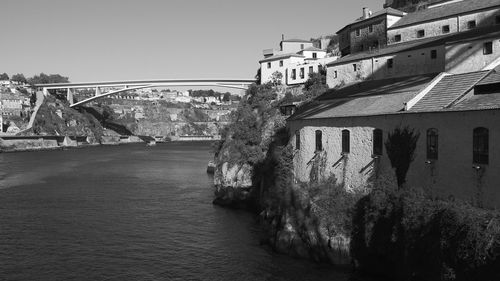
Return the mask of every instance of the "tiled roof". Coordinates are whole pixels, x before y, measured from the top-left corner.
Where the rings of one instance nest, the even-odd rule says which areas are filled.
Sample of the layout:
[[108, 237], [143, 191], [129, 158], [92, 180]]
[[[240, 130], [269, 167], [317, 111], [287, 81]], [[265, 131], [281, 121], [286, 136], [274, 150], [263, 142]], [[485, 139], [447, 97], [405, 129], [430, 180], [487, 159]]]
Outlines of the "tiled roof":
[[418, 111], [422, 111], [426, 112], [443, 110], [447, 106], [467, 93], [473, 86], [487, 75], [489, 71], [480, 71], [468, 73], [445, 76], [419, 101], [409, 110], [413, 112]]
[[451, 107], [450, 110], [456, 111], [458, 110], [462, 111], [463, 110], [477, 110], [500, 109], [500, 92], [498, 93], [493, 93], [485, 94], [473, 95]]
[[300, 51], [300, 52], [307, 51], [321, 51], [326, 52], [325, 50], [314, 47], [309, 47], [307, 48], [306, 48]]
[[428, 8], [423, 10], [408, 14], [402, 18], [388, 29], [394, 29], [409, 25], [430, 21], [436, 20], [441, 18], [445, 18], [455, 16], [460, 14], [469, 13], [474, 11], [488, 8], [496, 6], [500, 6], [500, 0], [465, 0], [459, 2], [447, 4], [441, 6]]
[[376, 12], [366, 19], [362, 17], [358, 18], [353, 22], [348, 24], [338, 31], [336, 32], [338, 33], [350, 26], [361, 23], [361, 22], [369, 20], [386, 14], [391, 15], [399, 16], [403, 17], [406, 13], [402, 11], [392, 8], [389, 7]]
[[480, 39], [488, 37], [500, 36], [500, 31], [498, 26], [492, 26], [490, 27], [480, 28], [463, 32], [444, 35], [434, 37], [430, 37], [412, 41], [389, 45], [390, 46], [375, 50], [356, 53], [348, 55], [328, 64], [328, 66], [346, 63], [353, 61], [357, 61], [373, 57], [377, 57], [400, 52], [437, 46], [452, 42], [467, 40], [467, 41]]
[[284, 39], [286, 40], [282, 40], [282, 42], [292, 42], [307, 43], [313, 43], [309, 40], [299, 39]]
[[478, 87], [480, 85], [484, 85], [491, 84], [500, 83], [500, 72], [499, 74], [500, 69], [491, 73], [485, 78], [478, 83], [477, 82]]
[[362, 116], [394, 113], [403, 110], [406, 102], [412, 98], [434, 78], [435, 74], [428, 75], [398, 78], [379, 80], [367, 81], [348, 86], [340, 89], [332, 89], [319, 97], [311, 103], [303, 106], [298, 109], [296, 113], [289, 118], [290, 120], [358, 116]]
[[258, 62], [261, 63], [275, 60], [288, 58], [294, 56], [292, 57], [296, 57], [305, 58], [303, 57], [305, 56], [294, 53], [288, 53], [284, 54], [280, 54], [276, 55], [266, 58], [263, 59]]

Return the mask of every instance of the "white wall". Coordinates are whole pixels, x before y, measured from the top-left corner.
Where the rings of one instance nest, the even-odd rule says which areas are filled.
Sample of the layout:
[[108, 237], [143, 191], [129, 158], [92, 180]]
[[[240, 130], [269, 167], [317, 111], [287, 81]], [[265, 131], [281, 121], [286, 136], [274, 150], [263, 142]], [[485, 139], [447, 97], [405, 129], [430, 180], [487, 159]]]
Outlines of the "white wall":
[[[324, 154], [326, 159], [321, 177], [325, 178], [334, 174], [339, 183], [344, 183], [347, 189], [364, 188], [370, 179], [374, 180], [395, 179], [385, 147], [381, 159], [372, 159], [372, 135], [375, 128], [382, 129], [385, 143], [388, 133], [398, 126], [409, 126], [420, 132], [415, 159], [411, 165], [407, 177], [408, 187], [422, 189], [430, 194], [444, 198], [453, 197], [487, 207], [500, 207], [500, 172], [500, 132], [497, 128], [500, 121], [500, 110], [482, 111], [386, 115], [380, 116], [290, 121], [289, 126], [292, 133], [291, 143], [295, 146], [295, 131], [300, 130], [301, 148], [294, 153], [294, 172], [297, 180], [306, 182], [310, 180], [311, 166], [310, 162], [315, 152], [315, 130], [322, 130]], [[485, 127], [489, 129], [489, 165], [482, 165], [480, 170], [473, 169], [472, 150], [473, 129], [477, 127]], [[429, 127], [439, 129], [439, 159], [430, 164], [426, 164], [426, 131]], [[342, 129], [349, 129], [351, 137], [351, 151], [345, 158], [341, 158], [341, 133]]]

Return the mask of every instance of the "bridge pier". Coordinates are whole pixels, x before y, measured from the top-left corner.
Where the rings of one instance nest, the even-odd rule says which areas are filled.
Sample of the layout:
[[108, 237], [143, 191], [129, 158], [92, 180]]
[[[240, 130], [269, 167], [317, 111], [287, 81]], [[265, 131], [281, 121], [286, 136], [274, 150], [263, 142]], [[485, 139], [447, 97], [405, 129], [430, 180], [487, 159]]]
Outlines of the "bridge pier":
[[101, 92], [99, 87], [96, 87], [95, 94], [95, 96], [100, 96], [101, 94]]
[[67, 91], [67, 99], [70, 105], [72, 105], [74, 103], [73, 92], [71, 88], [68, 88]]

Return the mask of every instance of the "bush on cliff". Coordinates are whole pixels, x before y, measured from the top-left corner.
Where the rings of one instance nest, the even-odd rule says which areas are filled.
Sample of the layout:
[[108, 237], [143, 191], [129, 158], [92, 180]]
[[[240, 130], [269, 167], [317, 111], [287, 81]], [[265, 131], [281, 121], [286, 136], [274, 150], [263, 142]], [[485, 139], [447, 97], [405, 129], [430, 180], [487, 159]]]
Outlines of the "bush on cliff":
[[422, 195], [410, 190], [394, 191], [376, 190], [358, 202], [354, 216], [351, 248], [352, 254], [362, 270], [391, 278], [395, 280], [479, 280], [486, 281], [500, 280], [500, 273], [498, 269], [500, 265], [500, 213], [476, 208], [462, 203], [427, 199]]

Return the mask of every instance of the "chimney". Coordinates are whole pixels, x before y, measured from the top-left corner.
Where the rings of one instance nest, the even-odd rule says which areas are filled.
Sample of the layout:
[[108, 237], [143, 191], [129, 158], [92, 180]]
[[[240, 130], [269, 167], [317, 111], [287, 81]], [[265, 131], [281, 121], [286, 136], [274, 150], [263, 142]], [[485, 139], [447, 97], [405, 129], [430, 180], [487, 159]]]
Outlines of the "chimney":
[[370, 10], [366, 7], [364, 7], [363, 10], [363, 17], [361, 18], [366, 19], [370, 17]]
[[282, 41], [284, 41], [284, 34], [282, 34]]

